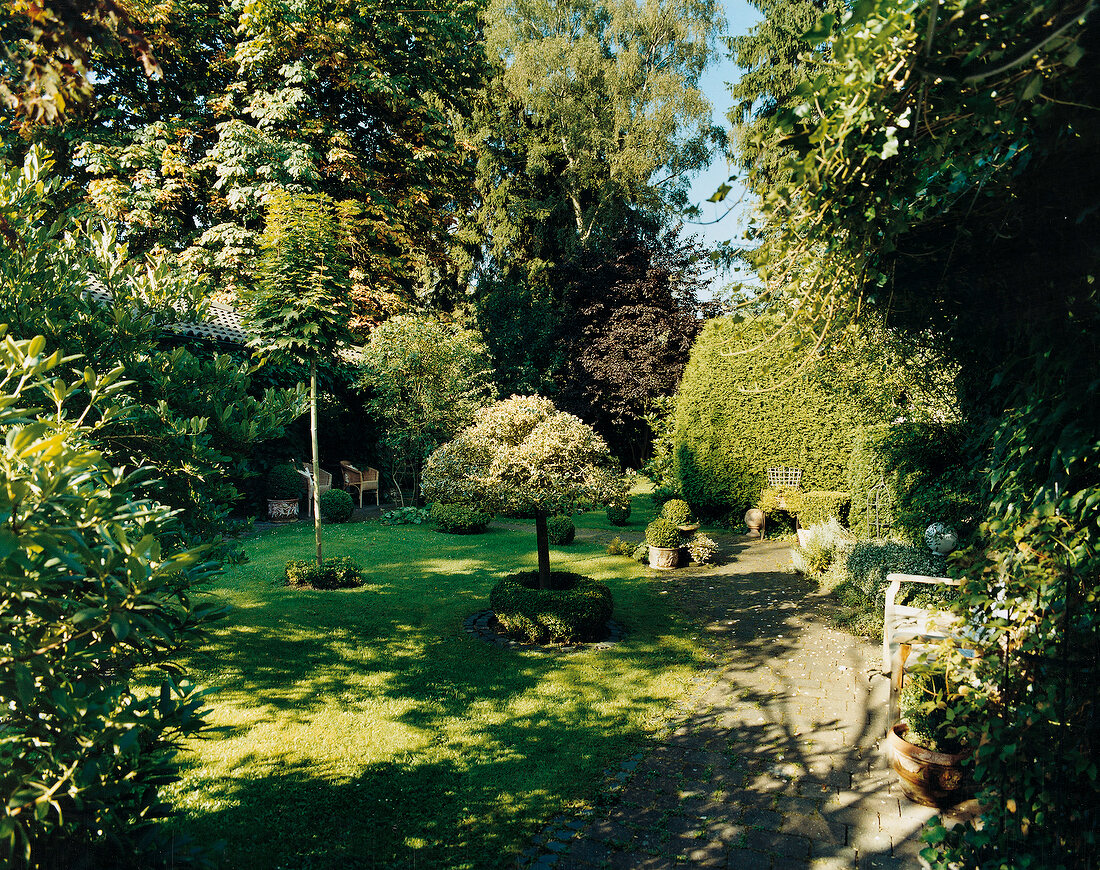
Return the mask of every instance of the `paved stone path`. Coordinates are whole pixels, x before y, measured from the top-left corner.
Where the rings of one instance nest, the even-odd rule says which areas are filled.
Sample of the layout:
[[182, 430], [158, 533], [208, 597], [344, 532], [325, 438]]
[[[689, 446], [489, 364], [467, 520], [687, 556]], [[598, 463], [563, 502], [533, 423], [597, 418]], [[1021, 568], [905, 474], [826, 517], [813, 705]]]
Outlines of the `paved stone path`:
[[827, 627], [820, 613], [827, 603], [790, 569], [789, 544], [729, 537], [724, 543], [728, 563], [714, 568], [681, 570], [658, 574], [685, 612], [704, 630], [715, 663], [683, 702], [670, 730], [613, 773], [603, 805], [580, 817], [555, 819], [521, 858], [520, 867], [578, 870], [690, 867], [769, 868], [919, 868], [920, 828], [936, 811], [910, 803], [901, 793], [883, 756], [888, 683], [879, 673], [879, 650], [874, 644]]

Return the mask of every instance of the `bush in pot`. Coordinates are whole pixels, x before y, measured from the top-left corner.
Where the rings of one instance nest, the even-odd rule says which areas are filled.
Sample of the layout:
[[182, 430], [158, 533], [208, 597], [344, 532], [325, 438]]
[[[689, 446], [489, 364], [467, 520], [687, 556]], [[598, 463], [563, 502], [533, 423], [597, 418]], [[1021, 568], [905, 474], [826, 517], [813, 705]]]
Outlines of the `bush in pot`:
[[265, 480], [268, 503], [268, 516], [275, 521], [288, 521], [297, 519], [299, 508], [298, 500], [305, 490], [305, 482], [303, 477], [290, 462], [274, 466], [268, 473]]
[[892, 767], [899, 777], [902, 790], [910, 800], [928, 806], [947, 807], [970, 796], [972, 787], [962, 767], [970, 751], [956, 736], [962, 721], [955, 715], [947, 674], [942, 670], [910, 673], [899, 697], [899, 713], [902, 720], [893, 725], [887, 737]]
[[650, 566], [656, 568], [671, 568], [676, 567], [679, 555], [679, 549], [683, 541], [683, 536], [676, 526], [666, 518], [662, 516], [652, 521], [646, 528], [646, 542], [649, 548], [649, 558]]
[[695, 524], [695, 519], [691, 509], [687, 502], [681, 499], [674, 498], [666, 502], [662, 508], [661, 516], [677, 527], [690, 526]]

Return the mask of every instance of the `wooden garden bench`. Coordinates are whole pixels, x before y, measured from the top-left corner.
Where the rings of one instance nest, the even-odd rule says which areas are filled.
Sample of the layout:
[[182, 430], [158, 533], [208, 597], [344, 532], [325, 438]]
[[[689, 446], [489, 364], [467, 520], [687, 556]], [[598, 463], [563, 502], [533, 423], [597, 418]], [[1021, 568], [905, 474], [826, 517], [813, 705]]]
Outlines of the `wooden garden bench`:
[[898, 712], [898, 697], [904, 682], [905, 664], [914, 646], [932, 646], [948, 639], [959, 641], [960, 645], [971, 647], [973, 643], [959, 629], [955, 615], [947, 611], [897, 604], [896, 599], [903, 583], [914, 583], [930, 585], [959, 586], [961, 581], [949, 578], [893, 573], [887, 575], [888, 584], [885, 597], [882, 651], [882, 671], [890, 676], [889, 727], [896, 721]]

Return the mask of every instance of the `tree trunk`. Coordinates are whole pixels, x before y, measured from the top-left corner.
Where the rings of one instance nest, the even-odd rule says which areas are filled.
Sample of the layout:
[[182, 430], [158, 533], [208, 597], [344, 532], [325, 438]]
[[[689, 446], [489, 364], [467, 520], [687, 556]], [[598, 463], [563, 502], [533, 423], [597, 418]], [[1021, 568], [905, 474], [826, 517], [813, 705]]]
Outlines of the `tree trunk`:
[[546, 512], [537, 509], [535, 516], [539, 575], [539, 588], [544, 589], [550, 589], [551, 584], [548, 533]]
[[318, 399], [317, 395], [318, 381], [316, 360], [311, 360], [310, 367], [310, 418], [312, 457], [313, 481], [313, 509], [315, 526], [316, 555], [318, 568], [322, 567], [323, 563], [322, 552], [322, 537], [320, 511], [320, 492], [319, 488], [320, 478], [318, 428]]

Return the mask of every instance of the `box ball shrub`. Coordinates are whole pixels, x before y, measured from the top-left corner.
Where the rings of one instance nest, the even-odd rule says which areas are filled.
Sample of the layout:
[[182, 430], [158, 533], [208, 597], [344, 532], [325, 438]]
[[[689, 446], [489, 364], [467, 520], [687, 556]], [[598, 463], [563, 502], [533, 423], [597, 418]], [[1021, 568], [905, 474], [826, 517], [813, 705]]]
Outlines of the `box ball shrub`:
[[353, 509], [353, 499], [345, 490], [331, 489], [320, 494], [319, 498], [321, 519], [326, 522], [344, 523], [351, 517]]
[[292, 499], [300, 497], [305, 490], [305, 480], [291, 463], [282, 463], [270, 469], [265, 480], [265, 487], [267, 498], [272, 499]]
[[624, 503], [614, 504], [616, 503], [609, 504], [606, 509], [607, 520], [611, 525], [618, 526], [623, 526], [627, 525], [631, 512], [631, 505], [629, 500]]
[[363, 584], [362, 568], [353, 560], [348, 557], [338, 557], [324, 561], [323, 565], [318, 567], [315, 561], [289, 560], [285, 567], [285, 584], [294, 587], [324, 590], [355, 588]]
[[484, 532], [492, 518], [491, 514], [468, 505], [457, 504], [435, 503], [431, 509], [431, 520], [443, 531], [454, 534], [474, 534]]
[[588, 577], [570, 572], [551, 572], [551, 589], [540, 589], [537, 570], [509, 575], [498, 582], [490, 592], [490, 606], [508, 636], [534, 643], [572, 643], [599, 640], [606, 636], [606, 624], [613, 611], [612, 593], [607, 586]]
[[567, 545], [572, 543], [575, 537], [576, 530], [575, 525], [571, 517], [563, 515], [556, 515], [547, 518], [547, 531], [549, 543], [557, 545]]
[[674, 498], [666, 502], [662, 508], [661, 515], [675, 526], [689, 525], [695, 521], [690, 507], [687, 502], [681, 499]]
[[660, 548], [673, 549], [681, 546], [683, 537], [676, 526], [664, 517], [659, 517], [646, 526], [646, 543], [650, 546]]

